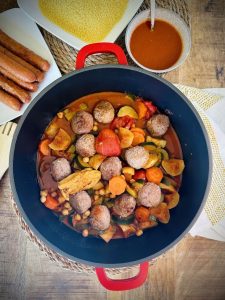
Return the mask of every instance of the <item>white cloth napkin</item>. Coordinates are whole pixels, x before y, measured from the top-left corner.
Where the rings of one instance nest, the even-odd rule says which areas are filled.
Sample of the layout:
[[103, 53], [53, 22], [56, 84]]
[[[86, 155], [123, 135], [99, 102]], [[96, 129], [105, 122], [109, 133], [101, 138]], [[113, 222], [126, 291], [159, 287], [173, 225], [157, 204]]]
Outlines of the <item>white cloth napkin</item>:
[[[207, 238], [221, 241], [225, 241], [225, 88], [212, 88], [203, 90], [177, 85], [177, 86], [188, 98], [194, 105], [195, 107], [202, 116], [206, 116], [214, 133], [213, 134], [213, 138], [208, 130], [210, 140], [212, 141], [215, 136], [214, 144], [218, 144], [218, 153], [215, 153], [215, 147], [212, 147], [214, 159], [217, 156], [217, 162], [218, 164], [218, 156], [220, 160], [220, 173], [213, 174], [219, 176], [218, 185], [214, 190], [214, 196], [216, 189], [218, 199], [216, 201], [212, 196], [212, 191], [203, 211], [189, 233], [193, 236], [202, 236]], [[215, 162], [215, 160], [213, 166], [215, 172], [217, 172]], [[215, 186], [215, 180], [214, 182], [214, 188]]]

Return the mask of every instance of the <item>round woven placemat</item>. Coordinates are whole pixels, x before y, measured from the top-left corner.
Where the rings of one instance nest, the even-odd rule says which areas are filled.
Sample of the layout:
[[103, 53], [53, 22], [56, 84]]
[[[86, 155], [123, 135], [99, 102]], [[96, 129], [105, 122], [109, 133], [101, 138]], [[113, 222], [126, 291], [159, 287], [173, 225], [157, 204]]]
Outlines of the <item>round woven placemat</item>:
[[[62, 73], [68, 73], [74, 70], [74, 67], [78, 51], [53, 35], [46, 30], [42, 29], [43, 36], [49, 47], [53, 55], [56, 62]], [[165, 8], [170, 9], [180, 15], [189, 27], [190, 25], [190, 19], [188, 9], [185, 0], [156, 0], [157, 6]], [[110, 54], [97, 54], [91, 55], [86, 59], [86, 65], [88, 66], [98, 64], [117, 64], [117, 60], [114, 55]], [[124, 37], [125, 35], [125, 29], [116, 41], [116, 43], [122, 47], [128, 59], [128, 63], [131, 65], [135, 65], [133, 61], [130, 59], [126, 50]], [[149, 8], [150, 4], [150, 0], [145, 0], [141, 6], [137, 13], [141, 11]]]
[[[51, 249], [47, 246], [39, 239], [35, 235], [26, 223], [22, 217], [15, 202], [12, 196], [12, 201], [13, 207], [16, 213], [21, 226], [31, 241], [38, 246], [41, 251], [47, 256], [48, 256], [50, 260], [55, 262], [62, 267], [73, 271], [80, 272], [95, 273], [95, 268], [91, 266], [86, 265], [73, 261], [59, 254]], [[63, 73], [68, 73], [74, 70], [75, 61], [78, 51], [73, 48], [50, 33], [46, 30], [42, 29], [45, 41], [46, 41], [53, 55], [58, 66]], [[172, 10], [181, 16], [190, 27], [190, 20], [187, 5], [184, 0], [156, 0], [157, 5], [161, 7], [167, 8]], [[117, 64], [116, 58], [111, 54], [98, 54], [89, 56], [86, 60], [86, 65], [103, 64]], [[118, 268], [114, 268], [106, 269], [108, 274], [113, 275], [120, 274], [128, 271], [137, 269], [138, 266], [130, 266], [132, 267]], [[115, 42], [120, 45], [124, 50], [128, 58], [128, 63], [134, 66], [134, 63], [130, 60], [126, 51], [124, 40], [125, 30]], [[145, 0], [140, 8], [137, 13], [145, 9], [149, 8], [149, 0]], [[151, 261], [151, 264], [155, 262], [155, 259]]]

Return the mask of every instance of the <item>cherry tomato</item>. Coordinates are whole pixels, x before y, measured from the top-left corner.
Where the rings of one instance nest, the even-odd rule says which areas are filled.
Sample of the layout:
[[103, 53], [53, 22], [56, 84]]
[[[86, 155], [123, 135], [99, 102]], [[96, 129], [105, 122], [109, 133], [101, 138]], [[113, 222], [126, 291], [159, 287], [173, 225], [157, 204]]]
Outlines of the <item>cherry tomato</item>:
[[122, 117], [118, 117], [114, 118], [114, 119], [110, 125], [110, 128], [113, 130], [117, 128], [123, 127], [124, 128], [130, 129], [131, 127], [135, 122], [136, 121], [132, 118], [128, 116], [124, 116]]

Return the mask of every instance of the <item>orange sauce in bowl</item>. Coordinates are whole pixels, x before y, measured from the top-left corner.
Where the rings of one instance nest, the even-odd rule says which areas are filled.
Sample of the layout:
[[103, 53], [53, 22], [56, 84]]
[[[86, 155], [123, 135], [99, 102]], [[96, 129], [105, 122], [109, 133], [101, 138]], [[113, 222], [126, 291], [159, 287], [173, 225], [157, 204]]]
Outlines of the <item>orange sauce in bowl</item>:
[[176, 63], [180, 56], [182, 52], [182, 40], [180, 35], [176, 29], [170, 24], [162, 20], [156, 19], [155, 22], [154, 28], [155, 29], [151, 30], [150, 26], [150, 21], [145, 21], [139, 25], [135, 29], [131, 35], [130, 44], [130, 49], [133, 56], [140, 64], [148, 68], [156, 70], [163, 70], [168, 68], [172, 66]]

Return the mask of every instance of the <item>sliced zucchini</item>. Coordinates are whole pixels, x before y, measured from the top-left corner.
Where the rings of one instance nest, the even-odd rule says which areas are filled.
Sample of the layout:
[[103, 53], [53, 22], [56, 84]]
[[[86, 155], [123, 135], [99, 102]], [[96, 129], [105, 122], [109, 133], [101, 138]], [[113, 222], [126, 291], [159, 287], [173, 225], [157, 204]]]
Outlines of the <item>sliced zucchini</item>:
[[135, 181], [138, 183], [144, 185], [145, 181], [144, 179], [139, 179]]
[[128, 116], [135, 119], [138, 119], [138, 115], [136, 111], [130, 106], [126, 106], [128, 105], [121, 107], [118, 112], [117, 116], [120, 117]]
[[77, 163], [77, 159], [75, 158], [72, 164], [73, 169], [77, 170], [81, 170], [81, 168]]
[[171, 192], [175, 192], [176, 191], [174, 187], [175, 186], [169, 185], [167, 185], [163, 183], [160, 183], [159, 185], [161, 189], [166, 190]]
[[169, 160], [169, 154], [168, 153], [165, 149], [159, 148], [158, 147], [156, 151], [159, 153], [161, 153], [162, 157], [162, 160]]
[[126, 190], [132, 197], [137, 198], [137, 191], [129, 186], [128, 184], [126, 187]]
[[103, 162], [106, 157], [107, 156], [104, 156], [100, 154], [96, 154], [90, 158], [89, 162], [89, 166], [90, 166], [96, 170], [100, 167], [101, 163]]
[[150, 142], [146, 142], [139, 145], [143, 146], [147, 151], [151, 152], [154, 151], [156, 151], [157, 147], [154, 143]]
[[163, 183], [167, 185], [171, 185], [175, 187], [177, 186], [177, 182], [173, 179], [167, 176], [164, 176], [162, 180], [162, 184]]
[[167, 203], [168, 209], [171, 209], [177, 206], [179, 202], [180, 197], [179, 193], [175, 191], [176, 192], [174, 192], [171, 194], [169, 194], [165, 195], [165, 202]]
[[115, 202], [115, 199], [108, 198], [104, 198], [103, 202], [105, 206], [107, 206], [109, 209], [113, 207]]
[[79, 154], [76, 158], [78, 166], [81, 168], [90, 168], [90, 167], [89, 163], [84, 162], [82, 157], [81, 157]]
[[133, 181], [132, 186], [135, 190], [137, 192], [143, 187], [144, 183], [144, 181], [140, 183], [141, 182], [135, 181], [137, 182], [134, 182]]
[[161, 152], [159, 152], [157, 153], [158, 159], [154, 166], [158, 167], [159, 166], [161, 165], [162, 160], [162, 156]]
[[165, 141], [167, 140], [161, 139], [157, 139], [150, 136], [147, 136], [146, 138], [146, 142], [151, 142], [155, 144], [157, 146], [161, 148], [165, 148], [167, 142]]
[[76, 149], [74, 144], [72, 144], [67, 151], [67, 153], [69, 153], [74, 154], [74, 153]]
[[125, 218], [119, 217], [121, 216], [112, 215], [112, 219], [115, 223], [125, 225], [131, 224], [134, 220], [134, 216], [133, 214]]
[[144, 167], [142, 168], [147, 169], [151, 167], [156, 166], [154, 165], [158, 162], [159, 158], [157, 154], [155, 153], [149, 153], [149, 158], [147, 162], [144, 166]]
[[176, 176], [180, 175], [183, 171], [185, 166], [184, 163], [184, 161], [180, 159], [171, 159], [167, 160], [163, 160], [162, 162], [162, 165], [167, 174], [171, 175], [172, 176]]
[[126, 93], [126, 97], [132, 100], [135, 100], [136, 98], [136, 96], [134, 94], [130, 93]]

